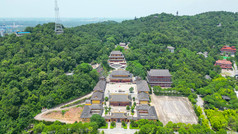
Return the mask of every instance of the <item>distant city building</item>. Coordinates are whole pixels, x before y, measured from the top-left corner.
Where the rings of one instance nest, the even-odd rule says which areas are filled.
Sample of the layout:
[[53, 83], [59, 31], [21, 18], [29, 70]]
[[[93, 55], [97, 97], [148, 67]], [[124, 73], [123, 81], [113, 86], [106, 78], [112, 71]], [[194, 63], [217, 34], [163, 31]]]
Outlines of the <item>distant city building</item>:
[[236, 52], [236, 50], [235, 46], [230, 46], [232, 47], [227, 46], [223, 46], [225, 47], [221, 48], [221, 51], [220, 49], [222, 56], [225, 52], [225, 55], [231, 54], [231, 56], [234, 56]]
[[30, 34], [30, 32], [16, 32], [16, 36], [18, 37], [23, 36], [27, 34]]
[[215, 66], [218, 65], [223, 69], [229, 69], [227, 70], [232, 69], [232, 63], [231, 62], [226, 60], [225, 58], [224, 60], [220, 60], [216, 61], [215, 65], [214, 63]]
[[114, 71], [111, 73], [109, 77], [111, 83], [112, 82], [132, 82], [132, 78], [133, 76], [129, 71], [121, 70], [117, 70], [115, 71]]
[[171, 87], [172, 83], [172, 78], [171, 80], [172, 75], [170, 73], [168, 69], [152, 69], [149, 71], [147, 71], [147, 79], [148, 83], [152, 86], [168, 87]]
[[174, 53], [175, 48], [171, 46], [167, 46], [167, 49], [172, 53]]
[[126, 61], [124, 56], [122, 52], [118, 51], [112, 51], [109, 57], [108, 63], [110, 67], [118, 69], [116, 68], [125, 68], [126, 66]]

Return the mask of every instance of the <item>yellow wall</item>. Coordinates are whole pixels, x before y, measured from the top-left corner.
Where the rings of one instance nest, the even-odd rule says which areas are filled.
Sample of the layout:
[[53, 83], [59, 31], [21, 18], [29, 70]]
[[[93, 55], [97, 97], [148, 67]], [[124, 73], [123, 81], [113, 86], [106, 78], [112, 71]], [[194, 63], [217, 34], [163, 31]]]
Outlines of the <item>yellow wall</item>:
[[100, 101], [98, 100], [94, 100], [93, 99], [92, 104], [100, 104]]
[[148, 104], [148, 101], [140, 101], [140, 104]]

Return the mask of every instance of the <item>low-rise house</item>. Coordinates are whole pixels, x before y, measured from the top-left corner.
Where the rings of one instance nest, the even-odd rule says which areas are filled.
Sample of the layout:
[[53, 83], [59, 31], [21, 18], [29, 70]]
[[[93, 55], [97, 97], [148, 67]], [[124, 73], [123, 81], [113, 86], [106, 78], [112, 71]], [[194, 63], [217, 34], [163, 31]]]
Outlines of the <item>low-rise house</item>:
[[110, 75], [109, 78], [111, 83], [112, 82], [132, 82], [132, 76], [134, 76], [130, 73], [128, 72], [130, 71], [120, 70], [115, 70], [117, 71], [113, 71]]
[[171, 46], [167, 46], [167, 49], [172, 53], [174, 53], [175, 48]]
[[93, 114], [97, 114], [102, 115], [103, 110], [103, 106], [102, 105], [94, 104], [92, 105], [85, 105], [85, 106], [82, 113], [80, 117], [82, 120], [87, 122], [91, 120], [90, 119]]
[[113, 106], [128, 106], [126, 105], [130, 106], [131, 104], [131, 96], [126, 94], [111, 94], [109, 97], [109, 104]]
[[91, 103], [94, 104], [102, 104], [102, 103], [104, 99], [104, 93], [102, 92], [94, 92], [92, 95], [91, 99]]
[[230, 46], [232, 47], [227, 46], [223, 46], [225, 47], [221, 48], [220, 52], [221, 50], [221, 54], [225, 54], [223, 53], [228, 54], [235, 55], [236, 51], [236, 50], [235, 46]]
[[171, 87], [172, 83], [172, 78], [171, 78], [172, 76], [169, 71], [168, 69], [152, 69], [149, 71], [147, 71], [147, 79], [148, 83], [152, 86], [168, 87]]
[[146, 119], [156, 121], [158, 120], [157, 114], [155, 110], [154, 106], [144, 105], [140, 105], [142, 106], [138, 106], [136, 107], [137, 111], [137, 115], [138, 117], [136, 118], [141, 119]]
[[149, 104], [150, 99], [148, 94], [144, 92], [142, 92], [138, 94], [139, 105], [140, 104]]
[[138, 93], [144, 92], [148, 94], [150, 90], [146, 81], [144, 80], [138, 80], [140, 81], [136, 81], [137, 89]]
[[231, 70], [232, 68], [232, 63], [231, 62], [226, 60], [227, 59], [225, 59], [221, 60], [216, 61], [215, 65], [214, 63], [215, 66], [218, 65], [223, 69]]

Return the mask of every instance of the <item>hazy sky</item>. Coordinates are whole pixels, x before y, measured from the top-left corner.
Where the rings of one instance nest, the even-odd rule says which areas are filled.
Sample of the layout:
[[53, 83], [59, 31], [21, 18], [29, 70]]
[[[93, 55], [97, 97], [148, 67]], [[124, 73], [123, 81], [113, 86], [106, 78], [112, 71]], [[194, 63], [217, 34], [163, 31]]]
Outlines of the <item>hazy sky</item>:
[[[208, 11], [227, 11], [238, 12], [238, 0], [58, 0], [59, 5], [60, 9], [60, 14], [61, 18], [69, 17], [70, 18], [75, 18], [86, 17], [91, 18], [95, 17], [118, 18], [129, 18], [145, 16], [156, 13], [163, 13], [161, 12], [171, 13], [175, 14], [178, 10], [180, 15], [192, 15]], [[43, 17], [47, 17], [54, 18], [54, 0], [0, 0], [0, 17], [4, 17], [11, 18], [15, 17], [19, 18], [24, 17], [32, 17], [36, 18]]]

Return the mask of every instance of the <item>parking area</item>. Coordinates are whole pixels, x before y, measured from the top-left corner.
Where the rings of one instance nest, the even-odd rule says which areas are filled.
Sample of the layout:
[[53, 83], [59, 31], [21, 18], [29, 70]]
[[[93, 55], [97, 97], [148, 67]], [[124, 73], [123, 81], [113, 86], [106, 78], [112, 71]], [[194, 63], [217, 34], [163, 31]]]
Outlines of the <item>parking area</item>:
[[156, 111], [159, 119], [164, 125], [171, 121], [174, 123], [180, 123], [178, 122], [189, 124], [187, 123], [193, 124], [197, 124], [198, 120], [196, 115], [193, 109], [192, 105], [188, 99], [189, 98], [183, 97], [165, 96], [157, 96], [153, 94], [152, 97], [152, 105], [155, 106]]

